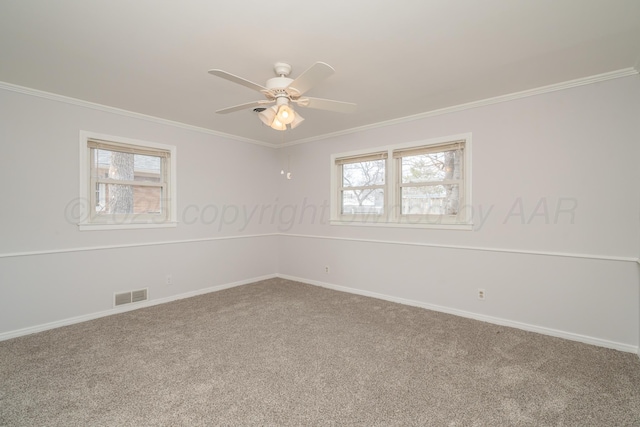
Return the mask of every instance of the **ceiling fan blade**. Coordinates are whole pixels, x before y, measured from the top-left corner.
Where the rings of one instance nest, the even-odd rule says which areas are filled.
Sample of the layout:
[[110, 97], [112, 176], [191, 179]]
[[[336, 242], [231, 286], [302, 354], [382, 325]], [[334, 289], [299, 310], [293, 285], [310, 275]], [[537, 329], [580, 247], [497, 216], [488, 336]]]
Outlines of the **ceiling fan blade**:
[[304, 97], [295, 102], [300, 106], [309, 108], [325, 110], [343, 113], [354, 113], [357, 108], [357, 104], [353, 103], [331, 100], [318, 98], [308, 97]]
[[225, 114], [242, 110], [252, 108], [258, 107], [263, 105], [272, 103], [275, 101], [262, 100], [256, 101], [242, 104], [222, 109], [216, 111], [216, 113], [221, 114]]
[[213, 75], [217, 76], [240, 85], [244, 86], [259, 92], [265, 90], [269, 90], [263, 86], [240, 77], [222, 70], [218, 69], [212, 69], [207, 72]]
[[329, 65], [322, 62], [317, 62], [297, 77], [294, 81], [290, 83], [288, 87], [294, 89], [302, 95], [315, 85], [332, 75], [336, 71]]

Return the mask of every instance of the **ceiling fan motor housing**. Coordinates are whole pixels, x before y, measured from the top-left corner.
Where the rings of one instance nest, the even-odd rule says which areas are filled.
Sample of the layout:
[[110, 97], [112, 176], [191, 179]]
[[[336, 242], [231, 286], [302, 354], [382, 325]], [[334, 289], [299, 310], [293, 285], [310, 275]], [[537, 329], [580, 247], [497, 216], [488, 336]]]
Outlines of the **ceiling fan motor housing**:
[[275, 95], [276, 99], [284, 97], [288, 98], [292, 95], [285, 90], [293, 81], [293, 79], [287, 77], [291, 71], [291, 67], [288, 63], [278, 62], [274, 64], [274, 70], [277, 76], [266, 81], [266, 85], [267, 89], [271, 90], [274, 95]]
[[274, 70], [276, 75], [279, 76], [288, 76], [290, 73], [292, 68], [289, 64], [281, 62], [278, 62], [274, 64]]
[[285, 77], [276, 77], [269, 79], [266, 83], [266, 87], [269, 89], [283, 89], [288, 87], [289, 85], [293, 80], [293, 79]]

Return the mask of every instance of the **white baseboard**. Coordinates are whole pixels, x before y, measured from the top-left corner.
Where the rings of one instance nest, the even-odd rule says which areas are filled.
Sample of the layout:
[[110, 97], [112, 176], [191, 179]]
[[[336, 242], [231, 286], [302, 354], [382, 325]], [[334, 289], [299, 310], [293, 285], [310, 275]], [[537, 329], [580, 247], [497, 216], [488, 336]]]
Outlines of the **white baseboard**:
[[396, 297], [378, 293], [282, 274], [272, 274], [210, 287], [162, 298], [150, 300], [138, 303], [65, 319], [12, 331], [0, 333], [0, 341], [6, 340], [52, 329], [138, 309], [166, 303], [182, 299], [227, 289], [277, 277], [335, 290], [379, 299], [402, 304], [450, 314], [542, 334], [626, 352], [635, 353], [640, 357], [640, 347], [568, 332], [475, 313], [403, 298]]
[[182, 299], [218, 291], [247, 284], [278, 277], [275, 273], [225, 284], [205, 288], [157, 299], [148, 300], [138, 303], [121, 306], [107, 310], [74, 317], [12, 331], [0, 333], [0, 341], [18, 337], [87, 321], [125, 312], [166, 303]]
[[469, 318], [490, 323], [519, 329], [551, 336], [584, 343], [631, 353], [636, 353], [640, 356], [640, 347], [578, 334], [529, 324], [501, 318], [479, 314], [462, 310], [427, 303], [353, 288], [282, 274], [276, 274], [281, 278], [291, 280], [335, 290], [379, 299], [402, 304], [450, 314], [462, 317]]

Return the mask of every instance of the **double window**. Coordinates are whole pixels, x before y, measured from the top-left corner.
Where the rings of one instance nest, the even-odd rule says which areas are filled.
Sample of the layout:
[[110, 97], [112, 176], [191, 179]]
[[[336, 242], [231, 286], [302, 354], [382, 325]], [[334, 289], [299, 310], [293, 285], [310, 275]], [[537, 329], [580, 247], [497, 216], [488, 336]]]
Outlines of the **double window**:
[[82, 199], [80, 229], [129, 228], [175, 226], [175, 147], [155, 143], [127, 140], [120, 138], [101, 135], [93, 135], [83, 132], [81, 136], [81, 201]]
[[470, 133], [446, 138], [415, 143], [384, 147], [376, 150], [345, 153], [332, 156], [332, 204], [331, 219], [333, 224], [406, 226], [471, 229], [470, 159], [471, 139]]

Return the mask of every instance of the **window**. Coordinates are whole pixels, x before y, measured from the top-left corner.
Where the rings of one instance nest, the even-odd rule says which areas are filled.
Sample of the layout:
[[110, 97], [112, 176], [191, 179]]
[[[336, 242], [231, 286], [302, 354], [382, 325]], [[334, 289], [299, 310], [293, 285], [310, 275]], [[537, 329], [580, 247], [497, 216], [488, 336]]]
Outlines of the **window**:
[[471, 229], [470, 165], [471, 135], [465, 134], [433, 140], [387, 147], [366, 152], [345, 153], [332, 156], [332, 199], [331, 224], [370, 225]]
[[84, 230], [112, 228], [141, 228], [175, 226], [175, 147], [166, 145], [81, 132], [80, 142], [81, 160], [81, 199], [80, 228]]
[[430, 146], [393, 151], [393, 156], [399, 164], [399, 198], [402, 216], [425, 215], [450, 216], [458, 215], [463, 188], [463, 161], [464, 141], [459, 141], [454, 143], [443, 145]]
[[349, 158], [342, 158], [337, 160], [340, 185], [340, 214], [345, 215], [353, 215], [364, 216], [384, 214], [385, 198], [386, 164], [387, 152]]

